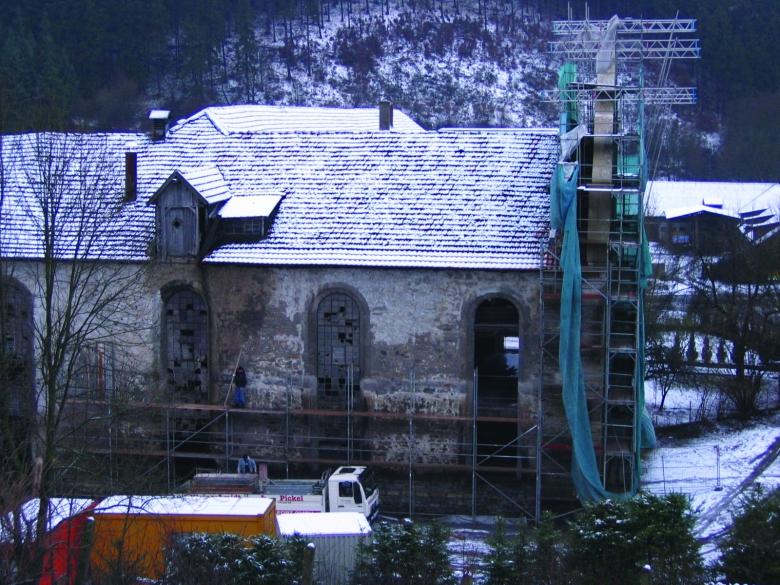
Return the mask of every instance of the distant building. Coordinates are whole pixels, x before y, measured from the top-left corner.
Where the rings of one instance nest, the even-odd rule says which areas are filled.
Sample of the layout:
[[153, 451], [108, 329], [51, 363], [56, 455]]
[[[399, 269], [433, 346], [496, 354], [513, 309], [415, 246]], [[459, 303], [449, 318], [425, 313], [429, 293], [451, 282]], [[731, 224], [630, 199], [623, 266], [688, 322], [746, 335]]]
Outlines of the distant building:
[[721, 254], [726, 233], [739, 230], [752, 241], [759, 243], [774, 237], [780, 229], [780, 183], [704, 182], [682, 181], [650, 181], [647, 186], [646, 227], [650, 240], [669, 246], [681, 251], [694, 249], [709, 254]]

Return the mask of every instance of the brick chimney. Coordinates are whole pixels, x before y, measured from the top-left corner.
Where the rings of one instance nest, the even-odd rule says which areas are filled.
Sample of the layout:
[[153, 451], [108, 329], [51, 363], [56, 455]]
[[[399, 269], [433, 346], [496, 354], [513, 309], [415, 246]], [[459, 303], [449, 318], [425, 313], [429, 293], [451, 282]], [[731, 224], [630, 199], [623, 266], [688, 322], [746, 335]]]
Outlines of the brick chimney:
[[379, 104], [379, 130], [389, 130], [393, 128], [393, 106], [391, 102], [383, 99]]
[[169, 124], [170, 110], [159, 110], [155, 109], [150, 111], [149, 118], [152, 122], [152, 139], [155, 141], [165, 139]]
[[136, 200], [137, 192], [137, 153], [133, 151], [129, 151], [125, 153], [125, 190], [123, 202], [126, 203], [132, 202]]

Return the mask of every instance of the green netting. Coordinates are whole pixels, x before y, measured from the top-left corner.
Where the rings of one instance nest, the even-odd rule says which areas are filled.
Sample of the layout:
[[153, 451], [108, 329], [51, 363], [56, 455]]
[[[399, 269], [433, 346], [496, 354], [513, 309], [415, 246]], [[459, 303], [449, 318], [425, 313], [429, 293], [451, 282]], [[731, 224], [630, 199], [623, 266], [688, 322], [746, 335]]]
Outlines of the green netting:
[[559, 70], [558, 87], [561, 92], [561, 98], [563, 105], [563, 112], [561, 115], [561, 134], [564, 134], [578, 125], [578, 116], [576, 96], [576, 91], [568, 89], [569, 83], [574, 83], [578, 81], [577, 68], [576, 64], [572, 62], [566, 62]]
[[633, 495], [637, 489], [641, 470], [640, 449], [644, 446], [655, 446], [655, 439], [651, 421], [644, 407], [644, 326], [642, 304], [642, 292], [652, 268], [646, 237], [643, 241], [642, 268], [640, 274], [639, 313], [639, 343], [636, 381], [637, 387], [637, 411], [639, 415], [635, 457], [636, 467], [630, 492], [626, 494], [614, 494], [605, 489], [600, 476], [591, 432], [580, 349], [582, 317], [582, 277], [579, 240], [577, 229], [577, 186], [579, 171], [578, 166], [567, 180], [563, 165], [558, 163], [553, 176], [551, 190], [551, 224], [553, 228], [563, 231], [563, 242], [560, 261], [563, 274], [561, 297], [559, 363], [562, 380], [563, 401], [572, 440], [572, 476], [579, 499], [583, 502]]
[[[640, 428], [638, 448], [636, 456], [637, 470], [635, 484], [636, 489], [642, 470], [640, 452], [642, 448], [652, 448], [656, 446], [656, 437], [651, 418], [646, 408], [645, 397], [645, 331], [644, 308], [644, 294], [649, 278], [652, 274], [652, 261], [647, 234], [642, 224], [642, 268], [639, 281], [639, 332], [637, 384], [637, 403], [640, 415]], [[640, 197], [644, 197], [647, 180], [647, 173], [646, 154], [644, 150], [644, 135], [643, 131], [639, 151], [641, 172]], [[644, 103], [640, 104], [641, 111], [640, 126], [644, 129]], [[644, 86], [643, 76], [641, 85]]]

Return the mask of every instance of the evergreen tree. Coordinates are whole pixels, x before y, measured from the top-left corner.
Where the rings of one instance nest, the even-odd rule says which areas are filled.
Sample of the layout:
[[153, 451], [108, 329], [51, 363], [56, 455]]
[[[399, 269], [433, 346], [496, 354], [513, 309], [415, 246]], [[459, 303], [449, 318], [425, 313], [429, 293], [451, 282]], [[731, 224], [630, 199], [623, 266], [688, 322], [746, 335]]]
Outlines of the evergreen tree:
[[780, 557], [777, 552], [780, 548], [780, 487], [766, 493], [760, 487], [746, 494], [739, 510], [734, 516], [727, 535], [721, 546], [722, 553], [719, 568], [731, 583], [759, 583], [763, 585], [780, 585]]
[[451, 569], [447, 549], [449, 531], [446, 526], [436, 522], [423, 525], [406, 520], [398, 524], [383, 523], [375, 525], [371, 541], [360, 545], [351, 581], [352, 585], [453, 585], [456, 581]]
[[652, 567], [653, 579], [656, 583], [687, 585], [702, 583], [704, 570], [698, 544], [693, 533], [695, 519], [688, 498], [681, 494], [670, 494], [662, 497], [646, 494], [640, 494], [631, 499], [609, 500], [587, 505], [571, 523], [571, 561], [578, 583], [598, 585], [618, 585], [639, 584], [644, 565]]
[[507, 534], [506, 521], [500, 517], [495, 528], [487, 542], [490, 548], [485, 560], [485, 585], [513, 585], [519, 583], [530, 583], [532, 578], [530, 567], [532, 551], [532, 547], [528, 537], [528, 531], [524, 521], [519, 525], [517, 533], [511, 537]]
[[302, 582], [303, 558], [306, 542], [300, 537], [282, 540], [264, 535], [253, 537], [248, 548], [245, 538], [235, 534], [225, 533], [219, 534], [193, 533], [181, 536], [173, 541], [166, 557], [166, 568], [163, 583], [167, 585], [286, 585]]

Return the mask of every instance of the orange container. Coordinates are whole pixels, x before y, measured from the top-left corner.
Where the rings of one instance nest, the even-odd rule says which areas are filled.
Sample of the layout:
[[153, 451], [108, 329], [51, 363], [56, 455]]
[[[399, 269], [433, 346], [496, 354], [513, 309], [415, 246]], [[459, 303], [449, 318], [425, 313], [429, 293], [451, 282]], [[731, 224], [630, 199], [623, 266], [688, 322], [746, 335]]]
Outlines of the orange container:
[[259, 497], [221, 496], [188, 496], [168, 497], [114, 496], [104, 500], [91, 512], [96, 524], [91, 557], [92, 574], [97, 577], [121, 574], [156, 580], [163, 576], [166, 552], [173, 540], [183, 534], [195, 532], [220, 533], [234, 533], [247, 537], [260, 534], [277, 536], [275, 500]]

